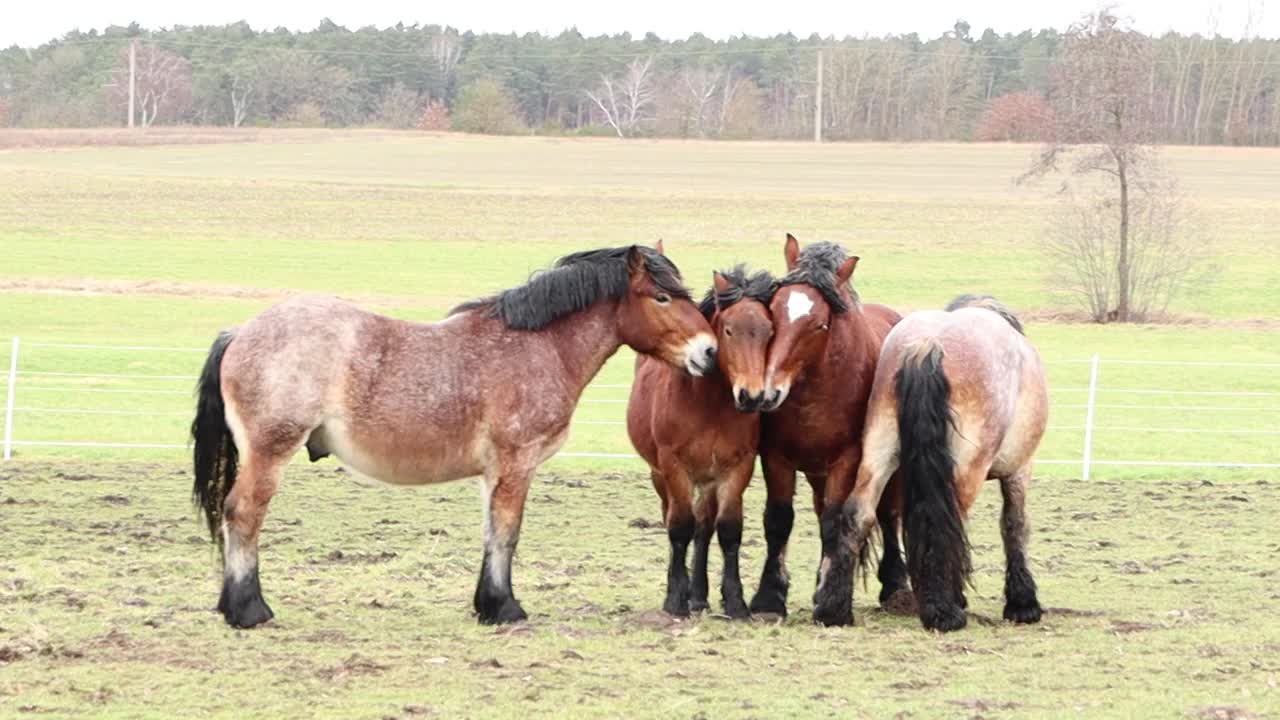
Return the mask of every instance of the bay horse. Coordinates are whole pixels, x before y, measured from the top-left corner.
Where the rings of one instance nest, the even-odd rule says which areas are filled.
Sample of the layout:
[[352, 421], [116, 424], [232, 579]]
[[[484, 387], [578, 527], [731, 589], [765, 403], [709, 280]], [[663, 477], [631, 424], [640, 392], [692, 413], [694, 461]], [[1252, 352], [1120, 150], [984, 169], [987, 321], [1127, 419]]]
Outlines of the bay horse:
[[[678, 617], [709, 608], [707, 566], [711, 536], [717, 534], [724, 561], [721, 589], [724, 614], [738, 620], [750, 616], [743, 594], [738, 564], [743, 524], [742, 497], [755, 468], [760, 424], [757, 410], [764, 400], [764, 365], [773, 328], [767, 305], [775, 285], [772, 276], [763, 271], [749, 276], [741, 265], [729, 271], [713, 273], [713, 285], [699, 307], [718, 337], [718, 372], [695, 378], [651, 358], [638, 357], [628, 408], [627, 427], [632, 444], [651, 467], [651, 478], [660, 499], [671, 548], [664, 611]], [[694, 544], [694, 569], [691, 583], [686, 570], [686, 553], [691, 540]]]
[[919, 616], [925, 628], [946, 632], [966, 625], [964, 589], [972, 569], [964, 521], [985, 480], [1000, 480], [1002, 496], [1001, 532], [1006, 559], [1004, 619], [1017, 623], [1036, 623], [1042, 617], [1035, 583], [1026, 563], [1028, 533], [1025, 503], [1035, 453], [1047, 425], [1048, 401], [1045, 372], [1039, 354], [1023, 333], [1022, 324], [1002, 304], [988, 296], [961, 295], [946, 310], [911, 313], [886, 338], [874, 382], [864, 435], [863, 456], [853, 492], [842, 510], [842, 548], [849, 557], [861, 558], [888, 480], [897, 471], [902, 479], [904, 535], [910, 578], [915, 591]]
[[524, 285], [455, 308], [447, 319], [432, 323], [409, 322], [371, 313], [332, 297], [300, 297], [277, 305], [215, 340], [198, 383], [198, 408], [191, 430], [194, 443], [194, 498], [222, 550], [224, 579], [218, 608], [233, 627], [255, 627], [274, 616], [260, 593], [257, 538], [269, 503], [292, 456], [305, 445], [312, 461], [331, 454], [356, 472], [393, 484], [418, 485], [483, 475], [484, 553], [473, 609], [482, 623], [512, 623], [527, 617], [512, 591], [511, 568], [531, 478], [537, 466], [552, 456], [567, 440], [570, 418], [582, 392], [607, 359], [623, 344], [699, 375], [714, 367], [717, 341], [683, 284], [677, 267], [657, 250], [631, 246], [571, 253]]
[[[849, 493], [861, 458], [862, 430], [881, 342], [901, 316], [886, 306], [861, 303], [850, 281], [859, 258], [830, 242], [811, 243], [801, 251], [797, 239], [788, 233], [783, 251], [788, 271], [769, 305], [775, 331], [766, 366], [766, 391], [760, 451], [767, 492], [764, 520], [767, 554], [760, 585], [751, 603], [752, 612], [785, 615], [789, 580], [784, 558], [794, 520], [793, 502], [797, 471], [803, 472], [812, 488], [814, 509], [819, 519], [823, 546], [813, 619], [828, 625], [852, 623], [852, 612], [822, 594], [821, 576], [836, 548], [839, 511]], [[893, 508], [886, 504], [879, 515], [885, 541], [878, 575], [882, 583], [881, 602], [888, 605], [895, 594], [906, 589], [906, 569], [902, 560]]]

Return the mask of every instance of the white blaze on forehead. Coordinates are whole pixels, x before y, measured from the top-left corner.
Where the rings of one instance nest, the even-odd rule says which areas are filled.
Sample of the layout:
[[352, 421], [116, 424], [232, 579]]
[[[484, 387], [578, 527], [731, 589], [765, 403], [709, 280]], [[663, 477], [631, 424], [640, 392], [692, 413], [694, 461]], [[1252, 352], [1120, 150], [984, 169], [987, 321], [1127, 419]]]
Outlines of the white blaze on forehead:
[[786, 305], [789, 319], [792, 323], [809, 314], [814, 305], [812, 300], [802, 293], [793, 291], [789, 296]]

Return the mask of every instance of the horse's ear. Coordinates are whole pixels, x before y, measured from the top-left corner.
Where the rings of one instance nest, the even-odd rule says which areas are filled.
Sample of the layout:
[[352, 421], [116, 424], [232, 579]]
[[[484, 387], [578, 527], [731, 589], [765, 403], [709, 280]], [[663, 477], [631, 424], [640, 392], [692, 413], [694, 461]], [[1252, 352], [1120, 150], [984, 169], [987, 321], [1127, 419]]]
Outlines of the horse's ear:
[[791, 234], [787, 232], [784, 248], [784, 254], [786, 265], [788, 271], [794, 270], [798, 260], [799, 252], [799, 247], [797, 239]]
[[713, 271], [713, 295], [715, 303], [717, 309], [720, 309], [720, 294], [727, 292], [731, 289], [731, 284], [727, 278], [718, 271]]
[[665, 255], [664, 245], [662, 239], [658, 239], [654, 247], [655, 251], [660, 255]]
[[837, 281], [842, 285], [849, 281], [860, 258], [857, 256], [851, 256], [844, 261], [837, 270]]
[[628, 249], [627, 259], [629, 274], [632, 286], [636, 287], [646, 276], [645, 258], [639, 245], [633, 245]]

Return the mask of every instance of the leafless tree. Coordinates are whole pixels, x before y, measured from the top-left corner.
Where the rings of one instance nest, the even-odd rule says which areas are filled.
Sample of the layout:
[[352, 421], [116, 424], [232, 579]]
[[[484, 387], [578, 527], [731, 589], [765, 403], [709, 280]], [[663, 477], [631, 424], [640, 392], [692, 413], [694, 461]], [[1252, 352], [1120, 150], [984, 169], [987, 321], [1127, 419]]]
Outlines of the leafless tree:
[[1159, 172], [1151, 120], [1150, 73], [1153, 63], [1149, 39], [1122, 25], [1119, 19], [1106, 9], [1085, 17], [1065, 34], [1061, 51], [1052, 70], [1053, 93], [1051, 98], [1055, 113], [1052, 137], [1023, 179], [1040, 176], [1058, 170], [1063, 160], [1070, 156], [1069, 176], [1086, 179], [1103, 178], [1116, 195], [1115, 253], [1105, 256], [1114, 265], [1116, 296], [1115, 319], [1124, 322], [1133, 320], [1134, 256], [1131, 245], [1133, 212], [1131, 196], [1135, 187]]
[[[1214, 269], [1208, 261], [1207, 239], [1172, 177], [1164, 176], [1137, 183], [1129, 203], [1131, 223], [1128, 247], [1129, 273], [1125, 279], [1130, 300], [1129, 320], [1139, 322], [1157, 320], [1163, 316], [1171, 301], [1187, 289], [1212, 278]], [[1065, 195], [1043, 241], [1050, 267], [1052, 284], [1099, 323], [1117, 319], [1116, 303], [1123, 290], [1114, 268], [1119, 246], [1114, 230], [1120, 210], [1113, 194], [1096, 186], [1092, 188], [1074, 188]]]
[[253, 97], [256, 83], [255, 73], [250, 63], [238, 63], [232, 66], [231, 84], [229, 91], [232, 108], [232, 115], [233, 127], [239, 128], [247, 118], [251, 99]]
[[633, 134], [651, 115], [654, 102], [654, 93], [651, 72], [653, 65], [653, 55], [643, 59], [637, 58], [629, 63], [621, 80], [602, 73], [599, 91], [586, 91], [587, 96], [603, 114], [607, 123], [613, 128], [619, 137], [626, 137]]
[[[141, 127], [150, 127], [162, 113], [166, 113], [174, 119], [184, 111], [191, 101], [192, 85], [192, 74], [190, 61], [178, 54], [156, 46], [143, 44], [138, 46], [136, 54], [136, 96]], [[127, 101], [128, 85], [128, 49], [124, 48], [121, 55], [122, 69], [118, 70], [119, 79], [115, 86], [117, 99]]]
[[719, 68], [695, 67], [685, 67], [681, 73], [681, 84], [685, 92], [686, 102], [686, 126], [700, 137], [706, 135], [706, 122], [708, 111], [718, 92], [720, 84], [725, 75]]

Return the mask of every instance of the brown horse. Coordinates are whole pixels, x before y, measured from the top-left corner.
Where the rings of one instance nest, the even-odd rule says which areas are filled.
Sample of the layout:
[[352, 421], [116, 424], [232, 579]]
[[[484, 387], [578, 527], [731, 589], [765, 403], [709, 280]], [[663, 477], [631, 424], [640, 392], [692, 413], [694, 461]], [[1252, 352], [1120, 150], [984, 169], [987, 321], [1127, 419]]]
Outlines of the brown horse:
[[[795, 237], [787, 235], [784, 253], [788, 270], [770, 304], [775, 333], [766, 368], [767, 413], [762, 420], [761, 456], [767, 490], [764, 524], [768, 549], [760, 586], [750, 605], [753, 612], [785, 614], [789, 582], [784, 556], [794, 520], [793, 502], [797, 471], [804, 472], [813, 492], [814, 509], [820, 520], [823, 552], [819, 575], [836, 549], [838, 511], [851, 490], [861, 455], [862, 429], [881, 342], [901, 316], [884, 305], [862, 305], [849, 282], [858, 260], [833, 243], [812, 243], [801, 252]], [[902, 562], [893, 510], [887, 505], [880, 514], [884, 532], [884, 553], [879, 572], [882, 603], [906, 587], [906, 569]], [[820, 594], [815, 597], [814, 619], [827, 625], [852, 623], [852, 612]]]
[[223, 549], [224, 582], [218, 608], [232, 626], [253, 627], [273, 617], [261, 594], [258, 573], [258, 535], [269, 503], [292, 456], [305, 445], [313, 461], [331, 453], [355, 471], [393, 484], [418, 485], [484, 475], [484, 557], [473, 601], [481, 623], [515, 622], [527, 617], [511, 591], [511, 566], [531, 478], [537, 466], [555, 453], [567, 439], [571, 415], [584, 388], [622, 343], [698, 375], [715, 367], [716, 340], [682, 283], [676, 266], [655, 250], [633, 246], [571, 254], [522, 286], [458, 307], [444, 322], [414, 323], [373, 314], [334, 298], [304, 297], [280, 304], [216, 339], [200, 379], [198, 409], [193, 425], [196, 500]]
[[[940, 631], [957, 630], [966, 624], [964, 589], [971, 569], [964, 520], [985, 480], [999, 479], [1003, 498], [1001, 527], [1006, 563], [1004, 618], [1017, 623], [1035, 623], [1042, 617], [1035, 584], [1027, 566], [1025, 498], [1034, 455], [1047, 424], [1047, 390], [1044, 369], [1037, 351], [1024, 336], [1020, 322], [993, 298], [961, 295], [944, 310], [913, 313], [901, 321], [886, 339], [874, 382], [864, 439], [864, 452], [854, 490], [842, 511], [842, 572], [851, 557], [860, 557], [890, 476], [899, 471], [903, 485], [904, 533], [908, 566], [923, 626]], [[851, 582], [842, 579], [836, 583], [851, 589]]]
[[[742, 267], [714, 275], [714, 284], [700, 306], [718, 337], [720, 373], [692, 378], [650, 358], [639, 357], [628, 409], [628, 431], [634, 447], [650, 466], [652, 480], [660, 498], [671, 550], [664, 610], [679, 617], [708, 607], [707, 557], [713, 531], [718, 537], [724, 560], [721, 591], [725, 615], [734, 618], [750, 617], [740, 581], [738, 559], [743, 527], [742, 496], [753, 473], [759, 437], [759, 416], [755, 411], [764, 401], [764, 365], [773, 327], [766, 305], [775, 288], [773, 278], [763, 271], [748, 277]], [[695, 544], [692, 590], [684, 561], [690, 540]], [[695, 508], [692, 495], [699, 492]]]

